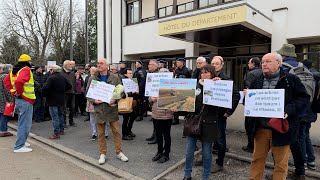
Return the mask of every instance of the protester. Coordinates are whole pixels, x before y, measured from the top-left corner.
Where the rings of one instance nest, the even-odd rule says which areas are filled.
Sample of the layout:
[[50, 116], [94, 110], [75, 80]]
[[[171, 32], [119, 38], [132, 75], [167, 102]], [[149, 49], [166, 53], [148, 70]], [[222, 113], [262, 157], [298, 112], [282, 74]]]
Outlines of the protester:
[[147, 72], [144, 68], [143, 65], [142, 61], [137, 61], [136, 64], [135, 63], [137, 69], [136, 70], [134, 73], [133, 78], [137, 78], [138, 82], [139, 90], [139, 96], [137, 100], [137, 109], [138, 117], [135, 121], [139, 121], [143, 120], [143, 116], [146, 112], [147, 114], [147, 97], [146, 99], [144, 95], [145, 93], [145, 88]]
[[[95, 141], [97, 138], [97, 128], [94, 116], [94, 106], [92, 102], [87, 101], [87, 105], [86, 110], [89, 114], [89, 118], [92, 132], [91, 141]], [[84, 86], [86, 89], [89, 88], [88, 85], [89, 78], [95, 74], [97, 70], [96, 67], [92, 66], [90, 69], [90, 75], [86, 77], [85, 81], [85, 85]], [[105, 136], [107, 140], [108, 138], [108, 128], [106, 124], [105, 129]]]
[[[285, 133], [281, 133], [271, 128], [268, 124], [270, 118], [263, 118], [255, 117], [255, 140], [253, 156], [250, 168], [250, 175], [249, 179], [263, 179], [263, 176], [265, 167], [265, 163], [269, 150], [271, 149], [273, 155], [274, 163], [273, 179], [282, 180], [286, 179], [288, 170], [289, 148], [290, 144], [295, 141], [297, 134], [296, 128], [298, 123], [298, 115], [297, 109], [303, 111], [309, 100], [309, 96], [306, 92], [304, 87], [299, 78], [282, 70], [280, 67], [282, 63], [282, 57], [276, 53], [269, 53], [264, 55], [261, 62], [263, 74], [252, 82], [249, 89], [285, 89], [285, 97], [284, 108], [285, 114], [283, 118], [288, 120], [289, 124], [289, 131]], [[244, 96], [247, 92], [247, 89], [244, 89]]]
[[74, 123], [73, 116], [74, 118], [74, 97], [76, 81], [75, 73], [73, 69], [74, 67], [74, 61], [66, 60], [65, 60], [63, 64], [63, 71], [61, 72], [63, 76], [67, 78], [69, 82], [72, 86], [72, 88], [65, 92], [65, 104], [63, 114], [64, 112], [64, 127], [67, 128], [66, 120], [67, 110], [69, 111], [69, 125], [74, 127], [78, 126]]
[[15, 101], [15, 100], [14, 96], [10, 94], [10, 93], [5, 87], [3, 81], [4, 79], [9, 73], [12, 69], [12, 65], [8, 64], [1, 64], [0, 67], [0, 137], [14, 136], [13, 135], [13, 134], [9, 132], [8, 133], [8, 128], [7, 124], [8, 122], [8, 118], [7, 116], [3, 114], [5, 108], [6, 102], [10, 103], [14, 103]]
[[47, 76], [43, 74], [43, 71], [41, 66], [35, 66], [35, 71], [33, 75], [34, 75], [34, 81], [35, 81], [39, 84], [39, 88], [36, 88], [35, 90], [36, 98], [34, 106], [34, 118], [35, 122], [41, 122], [45, 121], [44, 113], [45, 109], [44, 104], [45, 106], [45, 101], [43, 96], [42, 93], [42, 88], [47, 79]]
[[[88, 98], [89, 102], [94, 103], [94, 117], [96, 121], [97, 125], [98, 133], [98, 142], [100, 154], [99, 163], [100, 165], [105, 163], [107, 150], [107, 147], [105, 135], [105, 129], [106, 123], [109, 123], [112, 130], [113, 137], [117, 156], [121, 161], [127, 162], [128, 158], [123, 154], [122, 149], [122, 144], [120, 132], [119, 123], [118, 107], [113, 105], [117, 103], [115, 99], [111, 99], [110, 103], [105, 103], [98, 99], [94, 99]], [[116, 86], [122, 83], [119, 77], [114, 75], [107, 70], [109, 65], [107, 60], [103, 58], [98, 60], [97, 69], [98, 72], [91, 76], [88, 83], [88, 88], [92, 80], [96, 80], [101, 82], [105, 82], [112, 85]]]
[[66, 91], [72, 88], [71, 84], [68, 81], [61, 73], [62, 69], [60, 66], [56, 65], [52, 65], [50, 69], [50, 71], [51, 75], [48, 77], [47, 81], [44, 85], [42, 90], [43, 94], [46, 98], [49, 106], [49, 110], [54, 130], [54, 134], [48, 138], [51, 139], [60, 139], [60, 135], [65, 135], [64, 128], [63, 109], [65, 101], [65, 97], [64, 95]]
[[82, 116], [86, 116], [87, 114], [85, 112], [85, 106], [84, 89], [84, 79], [82, 77], [82, 67], [78, 67], [78, 69], [76, 73], [75, 74], [76, 79], [75, 84], [75, 110], [74, 114], [80, 114]]
[[18, 58], [18, 63], [14, 66], [12, 71], [6, 76], [3, 82], [6, 88], [11, 94], [15, 96], [15, 109], [19, 112], [18, 117], [18, 127], [15, 146], [14, 148], [14, 152], [30, 152], [33, 150], [27, 146], [30, 145], [26, 143], [26, 141], [32, 125], [33, 105], [36, 99], [34, 87], [34, 83], [33, 74], [31, 71], [31, 58], [28, 54], [23, 54]]
[[123, 78], [126, 73], [126, 62], [124, 61], [120, 61], [120, 65], [119, 66], [120, 70], [119, 71], [119, 76], [120, 74]]
[[[235, 85], [235, 83], [233, 83], [232, 104], [232, 108], [230, 109], [225, 108], [221, 108], [220, 112], [221, 112], [218, 117], [218, 128], [219, 134], [217, 142], [215, 142], [218, 152], [218, 157], [216, 161], [216, 165], [214, 167], [213, 165], [212, 173], [215, 173], [223, 170], [224, 161], [226, 150], [227, 152], [226, 143], [226, 132], [227, 118], [232, 115], [235, 110], [237, 107], [240, 97], [239, 91], [237, 89]], [[230, 80], [230, 77], [226, 76], [222, 70], [223, 70], [224, 64], [224, 59], [220, 56], [214, 56], [210, 64], [214, 67], [218, 77], [222, 80]]]
[[200, 139], [202, 143], [203, 174], [202, 177], [203, 180], [207, 180], [210, 176], [212, 160], [212, 152], [211, 154], [212, 143], [217, 140], [218, 134], [217, 130], [218, 126], [218, 117], [222, 113], [220, 108], [215, 106], [207, 105], [203, 104], [203, 88], [204, 80], [207, 79], [219, 80], [220, 79], [217, 75], [213, 67], [209, 65], [205, 65], [200, 72], [200, 80], [198, 81], [197, 88], [195, 110], [195, 114], [200, 114], [201, 118], [201, 134], [199, 137], [191, 135], [192, 136], [187, 136], [186, 153], [186, 160], [184, 168], [184, 180], [191, 180], [192, 168], [197, 139]]
[[201, 56], [197, 58], [196, 63], [196, 70], [194, 70], [192, 74], [192, 78], [195, 79], [199, 80], [200, 78], [201, 69], [206, 65], [208, 64], [206, 60], [207, 59]]
[[[133, 140], [134, 136], [135, 137], [137, 136], [132, 132], [132, 128], [134, 121], [135, 120], [137, 116], [136, 111], [136, 104], [138, 96], [139, 93], [137, 92], [139, 91], [135, 92], [126, 93], [127, 97], [133, 97], [133, 110], [131, 113], [127, 113], [123, 114], [122, 132], [122, 140]], [[133, 71], [130, 69], [126, 69], [125, 78], [133, 79]]]
[[[248, 62], [248, 71], [244, 79], [244, 89], [249, 88], [253, 80], [261, 76], [262, 75], [262, 71], [260, 67], [260, 59], [257, 57], [252, 57]], [[242, 151], [243, 150], [247, 152], [253, 153], [254, 147], [254, 131], [253, 133], [254, 127], [254, 123], [255, 125], [254, 119], [253, 119], [249, 117], [245, 117], [245, 128], [247, 136], [248, 141], [247, 146], [242, 147]]]

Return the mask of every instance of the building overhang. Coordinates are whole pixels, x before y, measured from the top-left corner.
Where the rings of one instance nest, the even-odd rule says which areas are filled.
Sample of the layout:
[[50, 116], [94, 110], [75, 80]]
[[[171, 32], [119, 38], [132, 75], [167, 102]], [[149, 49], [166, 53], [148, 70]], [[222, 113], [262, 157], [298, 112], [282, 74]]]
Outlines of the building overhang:
[[183, 40], [184, 41], [196, 43], [207, 46], [212, 46], [221, 48], [228, 47], [247, 46], [267, 44], [271, 43], [272, 20], [247, 3], [243, 3], [220, 8], [215, 7], [203, 12], [197, 13], [197, 11], [191, 12], [183, 16], [171, 19], [167, 19], [159, 22], [159, 35], [171, 38]]

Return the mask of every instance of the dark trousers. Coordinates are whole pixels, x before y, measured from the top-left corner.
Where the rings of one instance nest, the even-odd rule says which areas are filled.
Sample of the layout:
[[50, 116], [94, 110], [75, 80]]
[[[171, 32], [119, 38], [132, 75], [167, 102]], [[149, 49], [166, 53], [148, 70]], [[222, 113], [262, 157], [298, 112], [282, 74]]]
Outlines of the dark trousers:
[[246, 146], [253, 149], [254, 147], [254, 135], [255, 123], [254, 119], [249, 117], [245, 117], [245, 128], [248, 140], [248, 145]]
[[294, 160], [295, 170], [295, 174], [298, 175], [305, 175], [304, 162], [304, 157], [302, 153], [302, 142], [299, 140], [301, 140], [299, 137], [299, 131], [301, 127], [299, 124], [297, 127], [293, 127], [292, 130], [295, 135], [294, 140], [292, 144], [290, 144], [290, 149]]
[[135, 112], [134, 114], [133, 112], [131, 113], [123, 114], [122, 132], [122, 136], [125, 136], [130, 135], [128, 134], [132, 132], [132, 128], [134, 121], [136, 118]]
[[[171, 147], [171, 137], [170, 133], [171, 131], [172, 119], [165, 120], [161, 120], [153, 119], [157, 141], [158, 147], [158, 152], [156, 153], [162, 153], [165, 155], [163, 156], [169, 157], [169, 155]], [[164, 144], [163, 142], [164, 139]]]
[[43, 121], [44, 121], [44, 109], [45, 111], [44, 106], [44, 99], [41, 93], [36, 92], [36, 99], [34, 105], [34, 120], [38, 122]]
[[227, 119], [224, 117], [218, 119], [218, 139], [216, 143], [218, 148], [218, 159], [216, 160], [216, 164], [223, 166], [226, 150], [226, 129]]
[[137, 100], [137, 116], [143, 116], [144, 114], [145, 112], [146, 114], [148, 107], [147, 109], [148, 103], [148, 102], [147, 98], [143, 96], [139, 96]]
[[69, 123], [72, 122], [73, 124], [73, 117], [74, 113], [73, 110], [73, 106], [74, 94], [65, 94], [65, 104], [63, 112], [65, 124], [66, 124], [66, 118], [67, 110], [69, 110]]
[[85, 102], [84, 97], [85, 99], [84, 94], [75, 94], [75, 106], [74, 110], [75, 108], [75, 113], [77, 113], [80, 109], [80, 112], [81, 114], [85, 112], [85, 107], [84, 100]]

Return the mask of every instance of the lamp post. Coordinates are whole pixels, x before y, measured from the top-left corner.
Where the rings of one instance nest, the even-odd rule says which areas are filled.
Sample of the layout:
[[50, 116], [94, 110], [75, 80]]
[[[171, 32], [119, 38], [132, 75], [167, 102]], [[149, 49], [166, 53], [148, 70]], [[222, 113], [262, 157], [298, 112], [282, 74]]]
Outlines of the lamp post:
[[85, 62], [86, 64], [89, 63], [89, 57], [88, 42], [88, 1], [90, 0], [84, 0], [86, 1], [85, 6], [85, 14], [86, 18], [85, 16], [86, 21], [85, 19], [86, 23], [86, 32], [85, 36], [86, 40], [85, 47]]
[[73, 36], [72, 38], [73, 33], [72, 22], [72, 16], [73, 18], [72, 13], [73, 15], [72, 10], [73, 12], [72, 7], [72, 0], [70, 0], [70, 60], [73, 60]]

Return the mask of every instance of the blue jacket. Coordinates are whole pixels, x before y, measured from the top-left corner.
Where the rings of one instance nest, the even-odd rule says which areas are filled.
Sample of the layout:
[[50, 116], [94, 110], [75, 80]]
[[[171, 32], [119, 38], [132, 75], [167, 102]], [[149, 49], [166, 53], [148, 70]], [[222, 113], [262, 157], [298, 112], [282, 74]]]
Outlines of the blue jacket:
[[[289, 130], [287, 133], [282, 134], [275, 130], [272, 130], [272, 146], [282, 146], [292, 144], [290, 143], [295, 142], [299, 123], [297, 113], [298, 115], [298, 111], [305, 111], [306, 106], [309, 102], [309, 96], [306, 91], [303, 85], [298, 77], [283, 71], [284, 70], [280, 69], [280, 77], [275, 89], [285, 89], [285, 104], [284, 111], [288, 114]], [[256, 78], [250, 86], [249, 89], [263, 89], [263, 85], [264, 77], [262, 74], [260, 77]]]

